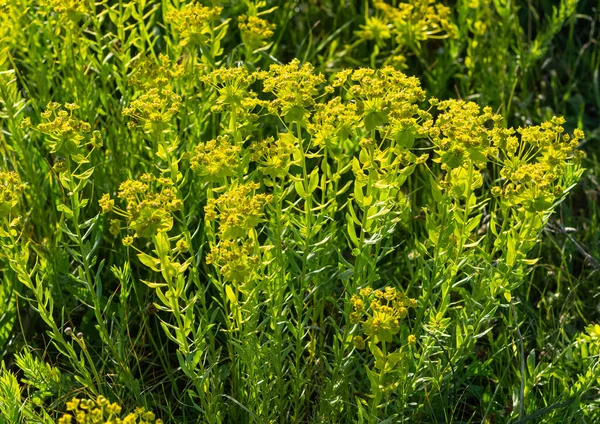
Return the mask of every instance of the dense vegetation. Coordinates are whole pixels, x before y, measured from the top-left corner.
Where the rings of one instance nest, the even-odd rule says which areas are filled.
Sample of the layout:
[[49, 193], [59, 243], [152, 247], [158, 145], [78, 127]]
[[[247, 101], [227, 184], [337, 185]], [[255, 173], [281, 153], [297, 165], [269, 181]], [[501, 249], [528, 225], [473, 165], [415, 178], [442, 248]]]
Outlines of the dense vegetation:
[[600, 246], [597, 189], [600, 93], [599, 4], [583, 0], [416, 0], [392, 1], [298, 0], [227, 1], [3, 0], [0, 11], [0, 423], [265, 423], [270, 422], [595, 423], [600, 420], [600, 317], [598, 281]]

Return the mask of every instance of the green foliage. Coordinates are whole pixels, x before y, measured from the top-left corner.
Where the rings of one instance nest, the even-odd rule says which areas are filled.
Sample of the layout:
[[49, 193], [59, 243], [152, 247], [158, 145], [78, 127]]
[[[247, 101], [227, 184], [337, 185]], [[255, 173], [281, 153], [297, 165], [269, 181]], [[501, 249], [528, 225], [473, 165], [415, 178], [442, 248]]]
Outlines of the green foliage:
[[600, 318], [596, 304], [598, 256], [596, 157], [589, 141], [598, 137], [593, 124], [599, 106], [597, 44], [582, 38], [596, 12], [587, 1], [531, 1], [527, 5], [504, 0], [315, 2], [274, 0], [233, 2], [8, 0], [0, 5], [0, 308], [0, 423], [359, 422], [594, 422], [600, 418]]

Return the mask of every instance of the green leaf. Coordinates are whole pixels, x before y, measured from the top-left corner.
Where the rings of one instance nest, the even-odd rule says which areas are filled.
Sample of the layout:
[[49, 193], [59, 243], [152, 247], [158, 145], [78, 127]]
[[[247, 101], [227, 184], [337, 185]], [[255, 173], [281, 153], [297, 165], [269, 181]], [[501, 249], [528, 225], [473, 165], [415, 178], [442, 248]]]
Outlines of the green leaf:
[[317, 187], [319, 182], [319, 169], [315, 167], [311, 173], [309, 183], [309, 193], [313, 193]]
[[306, 198], [307, 196], [306, 192], [304, 188], [304, 182], [301, 180], [297, 180], [295, 181], [294, 182], [294, 187], [298, 195], [302, 198]]
[[347, 221], [347, 232], [349, 237], [352, 242], [356, 247], [360, 247], [359, 239], [358, 239], [354, 225], [352, 217], [348, 214], [346, 215]]
[[160, 272], [160, 260], [144, 253], [138, 253], [138, 259], [145, 265], [151, 269], [156, 272]]
[[238, 301], [237, 297], [233, 291], [230, 284], [227, 284], [225, 287], [226, 296], [229, 301], [232, 305], [237, 305]]
[[58, 206], [57, 204], [57, 210], [64, 213], [68, 218], [72, 218], [73, 216], [73, 212], [70, 208], [63, 204], [59, 204]]

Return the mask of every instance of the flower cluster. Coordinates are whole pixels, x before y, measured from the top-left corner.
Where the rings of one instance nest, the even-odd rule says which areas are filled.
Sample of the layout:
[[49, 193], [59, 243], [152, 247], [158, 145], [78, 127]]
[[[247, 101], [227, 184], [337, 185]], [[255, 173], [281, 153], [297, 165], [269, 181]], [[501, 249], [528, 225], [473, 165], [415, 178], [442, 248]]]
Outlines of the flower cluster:
[[199, 78], [203, 83], [211, 87], [217, 91], [218, 97], [211, 109], [216, 112], [221, 112], [227, 108], [234, 111], [239, 115], [235, 118], [248, 118], [251, 111], [257, 106], [262, 106], [266, 103], [258, 99], [256, 93], [249, 88], [256, 80], [258, 74], [249, 72], [246, 68], [240, 67], [228, 67], [226, 68], [218, 68]]
[[65, 104], [63, 109], [60, 103], [52, 102], [45, 107], [48, 109], [41, 114], [43, 122], [37, 125], [36, 129], [49, 137], [45, 140], [53, 153], [58, 153], [64, 156], [73, 155], [77, 153], [82, 141], [87, 137], [84, 135], [91, 132], [91, 124], [80, 120], [74, 116], [74, 111], [79, 109], [79, 105], [70, 103]]
[[210, 37], [212, 27], [221, 14], [222, 7], [210, 7], [204, 6], [195, 2], [191, 2], [183, 6], [181, 10], [172, 10], [166, 13], [166, 18], [167, 22], [172, 24], [180, 36], [180, 45], [192, 47], [197, 45], [202, 46], [206, 44]]
[[[140, 180], [128, 180], [122, 183], [119, 188], [118, 198], [124, 200], [126, 204], [126, 210], [118, 208], [108, 194], [103, 195], [99, 202], [104, 214], [113, 211], [117, 214], [126, 218], [130, 230], [134, 231], [134, 237], [151, 237], [160, 232], [169, 231], [173, 225], [173, 213], [181, 208], [183, 203], [177, 196], [172, 180], [165, 178], [157, 178], [149, 174], [144, 174]], [[117, 226], [120, 222], [111, 223], [111, 232], [117, 232]], [[130, 235], [123, 240], [124, 244], [131, 244], [132, 239]]]
[[566, 187], [561, 184], [561, 178], [573, 163], [578, 161], [581, 156], [581, 152], [575, 150], [584, 136], [583, 131], [576, 129], [572, 136], [565, 134], [562, 126], [564, 119], [555, 117], [550, 121], [538, 126], [518, 129], [521, 139], [518, 150], [512, 146], [504, 151], [503, 165], [500, 174], [503, 179], [503, 186], [494, 189], [496, 195], [502, 195], [504, 199], [512, 205], [521, 205], [531, 212], [546, 210], [551, 207], [555, 200], [561, 197]]
[[123, 109], [123, 115], [132, 118], [128, 125], [133, 128], [136, 127], [142, 127], [146, 133], [158, 134], [167, 130], [173, 117], [179, 110], [181, 102], [181, 98], [169, 88], [160, 86], [147, 89], [141, 95], [131, 102], [129, 106]]
[[182, 77], [184, 73], [184, 66], [180, 63], [173, 63], [169, 57], [165, 54], [161, 53], [158, 59], [158, 64], [152, 56], [142, 57], [136, 64], [135, 70], [128, 80], [129, 83], [144, 89], [150, 89], [156, 87], [162, 87], [169, 86], [171, 82]]
[[320, 103], [315, 106], [315, 112], [310, 122], [307, 126], [307, 130], [313, 135], [313, 141], [316, 146], [325, 146], [332, 147], [337, 146], [354, 134], [360, 123], [360, 116], [358, 112], [358, 105], [355, 103], [345, 103], [340, 97], [336, 97], [326, 103]]
[[271, 195], [259, 194], [253, 194], [260, 185], [253, 183], [245, 183], [231, 188], [216, 199], [209, 199], [205, 208], [205, 216], [208, 221], [218, 220], [219, 224], [219, 237], [224, 240], [241, 238], [247, 235], [249, 230], [255, 227], [261, 222], [263, 215], [263, 208], [271, 199]]
[[246, 46], [252, 50], [254, 50], [263, 47], [267, 44], [267, 40], [273, 36], [276, 25], [256, 16], [249, 16], [244, 15], [240, 16], [238, 26], [241, 32], [242, 39]]
[[441, 102], [436, 106], [440, 113], [434, 127], [430, 130], [430, 135], [436, 147], [436, 152], [439, 157], [436, 161], [442, 164], [442, 169], [448, 169], [459, 168], [470, 162], [481, 168], [485, 166], [489, 158], [498, 155], [498, 149], [492, 146], [492, 132], [501, 130], [495, 126], [490, 131], [489, 122], [494, 123], [503, 119], [498, 115], [493, 114], [490, 107], [484, 108], [482, 113], [480, 106], [472, 102], [450, 100]]
[[358, 33], [359, 37], [379, 41], [389, 38], [394, 37], [397, 44], [401, 45], [433, 39], [454, 38], [457, 34], [456, 26], [452, 22], [452, 13], [450, 8], [433, 0], [410, 0], [399, 3], [396, 8], [383, 1], [379, 0], [374, 3], [375, 9], [378, 13], [378, 17], [370, 18]]
[[234, 184], [223, 194], [216, 199], [209, 199], [205, 208], [205, 218], [208, 222], [219, 221], [218, 234], [219, 241], [216, 246], [211, 246], [211, 251], [207, 257], [207, 263], [215, 265], [219, 270], [225, 281], [245, 285], [260, 261], [260, 252], [256, 237], [256, 233], [252, 231], [263, 219], [263, 209], [266, 204], [271, 201], [271, 195], [255, 194], [259, 184], [248, 182], [238, 185]]
[[156, 418], [154, 413], [143, 408], [138, 408], [133, 412], [121, 418], [122, 407], [117, 403], [112, 403], [103, 396], [99, 396], [95, 401], [90, 399], [80, 399], [74, 398], [67, 403], [67, 412], [58, 420], [58, 424], [84, 423], [91, 424], [163, 424], [162, 420]]
[[252, 144], [250, 149], [251, 153], [250, 159], [258, 164], [258, 169], [265, 175], [275, 178], [275, 177], [282, 178], [286, 176], [292, 163], [292, 153], [297, 145], [297, 138], [289, 133], [280, 133], [277, 141], [272, 136], [258, 141]]
[[238, 166], [240, 161], [241, 147], [232, 144], [228, 136], [218, 136], [217, 138], [196, 146], [191, 154], [190, 160], [191, 168], [200, 175], [206, 177], [211, 180], [218, 180], [236, 175]]
[[276, 98], [269, 104], [269, 111], [274, 114], [284, 117], [287, 122], [303, 122], [307, 113], [309, 108], [315, 104], [315, 100], [319, 93], [319, 87], [325, 80], [324, 76], [320, 74], [315, 74], [312, 64], [301, 64], [298, 59], [293, 59], [288, 65], [279, 65], [275, 64], [271, 65], [268, 72], [259, 72], [258, 75], [263, 82], [263, 91], [274, 94]]
[[18, 175], [14, 172], [0, 171], [0, 220], [10, 215], [14, 208], [18, 205], [20, 193], [23, 191], [23, 186]]
[[58, 14], [63, 14], [67, 18], [73, 22], [76, 23], [82, 19], [86, 15], [90, 12], [89, 3], [85, 0], [46, 0], [44, 3], [50, 7], [54, 12]]
[[[408, 308], [415, 308], [417, 304], [416, 300], [408, 297], [401, 292], [392, 287], [387, 287], [383, 290], [374, 290], [368, 287], [360, 290], [358, 295], [354, 295], [351, 299], [351, 303], [353, 307], [353, 311], [350, 315], [350, 322], [354, 324], [361, 324], [367, 337], [372, 339], [374, 343], [383, 342], [392, 342], [392, 337], [400, 332], [400, 321], [408, 316]], [[360, 349], [364, 348], [365, 340], [362, 336], [356, 336], [354, 340], [356, 347]]]
[[360, 26], [361, 30], [356, 32], [359, 38], [366, 40], [371, 40], [376, 42], [377, 46], [382, 47], [385, 45], [385, 41], [392, 38], [392, 24], [378, 16], [367, 16], [366, 19], [365, 24]]
[[221, 241], [217, 246], [212, 247], [210, 252], [206, 258], [206, 263], [214, 265], [218, 267], [225, 281], [241, 284], [247, 282], [248, 278], [260, 263], [260, 253], [255, 243], [251, 240], [226, 240]]
[[425, 91], [421, 88], [419, 80], [414, 77], [410, 77], [391, 67], [387, 66], [377, 71], [366, 68], [356, 70], [351, 74], [352, 85], [347, 89], [350, 95], [360, 101], [360, 109], [362, 113], [364, 125], [368, 132], [377, 129], [383, 137], [396, 140], [404, 144], [408, 147], [412, 147], [408, 141], [415, 138], [406, 136], [410, 134], [419, 132], [418, 123], [422, 120], [430, 119], [429, 114], [419, 108], [418, 103], [425, 100]]

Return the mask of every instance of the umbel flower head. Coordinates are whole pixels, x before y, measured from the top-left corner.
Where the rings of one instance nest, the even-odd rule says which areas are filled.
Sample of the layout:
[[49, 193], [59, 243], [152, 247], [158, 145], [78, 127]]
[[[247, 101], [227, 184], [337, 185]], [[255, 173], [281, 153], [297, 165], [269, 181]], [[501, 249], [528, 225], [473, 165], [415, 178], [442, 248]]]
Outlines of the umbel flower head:
[[210, 7], [204, 6], [195, 2], [191, 2], [183, 6], [181, 10], [172, 10], [166, 13], [166, 18], [167, 22], [173, 24], [174, 29], [179, 33], [181, 45], [190, 47], [205, 45], [209, 39], [213, 27], [216, 20], [221, 15], [222, 7]]
[[23, 190], [23, 186], [18, 175], [14, 172], [0, 171], [0, 219], [4, 219], [5, 217], [9, 216], [18, 204], [20, 194]]
[[377, 28], [387, 28], [390, 34], [387, 38], [394, 34], [396, 43], [401, 44], [416, 43], [430, 39], [436, 39], [453, 38], [457, 36], [457, 30], [452, 21], [452, 10], [437, 0], [409, 0], [400, 2], [397, 7], [392, 6], [383, 1], [379, 0], [374, 2], [374, 6], [379, 16], [377, 24], [369, 22], [358, 35], [364, 38], [377, 32]]
[[[23, 189], [19, 176], [14, 172], [0, 171], [0, 240], [5, 237], [13, 236], [17, 236], [17, 232], [16, 227], [19, 222], [20, 217], [17, 212], [20, 196]], [[0, 257], [4, 256], [1, 248], [0, 250]]]
[[221, 112], [225, 110], [234, 110], [237, 114], [237, 118], [243, 118], [249, 114], [257, 106], [262, 106], [266, 103], [258, 99], [257, 94], [249, 88], [257, 79], [257, 73], [252, 73], [243, 67], [225, 67], [218, 68], [201, 77], [200, 80], [205, 84], [213, 88], [217, 91], [218, 97], [211, 109], [216, 112]]
[[348, 103], [343, 101], [341, 97], [336, 97], [326, 103], [320, 103], [315, 106], [315, 112], [311, 118], [310, 122], [307, 126], [307, 130], [312, 134], [315, 145], [320, 146], [336, 147], [356, 132], [356, 128], [360, 125], [361, 118], [358, 112], [358, 105], [355, 103]]
[[164, 87], [169, 86], [173, 81], [182, 77], [185, 69], [184, 65], [180, 63], [172, 63], [171, 59], [165, 54], [161, 53], [158, 58], [158, 64], [153, 56], [144, 56], [134, 63], [135, 69], [127, 81], [133, 85], [145, 89], [150, 89], [156, 87]]
[[319, 95], [319, 87], [325, 80], [324, 76], [320, 74], [315, 74], [312, 64], [301, 64], [298, 59], [293, 59], [288, 65], [271, 65], [268, 72], [262, 72], [258, 73], [259, 77], [263, 82], [263, 91], [274, 94], [276, 98], [270, 103], [269, 108], [270, 112], [284, 117], [287, 122], [298, 122], [303, 123], [309, 108], [315, 104], [316, 97]]
[[123, 115], [132, 118], [128, 125], [131, 128], [140, 127], [147, 133], [159, 134], [168, 130], [173, 117], [179, 110], [181, 102], [180, 96], [173, 92], [170, 88], [162, 86], [157, 86], [146, 90], [134, 100], [130, 104], [129, 106], [123, 109]]
[[[169, 231], [173, 225], [173, 213], [181, 208], [183, 203], [177, 196], [172, 180], [165, 178], [157, 178], [149, 174], [145, 174], [138, 180], [128, 180], [122, 183], [119, 188], [118, 197], [126, 203], [126, 209], [123, 210], [115, 206], [114, 200], [107, 194], [102, 196], [99, 202], [104, 214], [113, 211], [127, 220], [127, 227], [134, 232], [134, 237], [151, 237], [160, 232]], [[130, 246], [131, 236], [127, 236], [123, 243]]]
[[360, 290], [358, 295], [354, 295], [350, 301], [353, 307], [353, 311], [350, 316], [351, 323], [356, 324], [362, 324], [365, 334], [376, 343], [381, 341], [386, 342], [392, 342], [392, 337], [400, 332], [400, 321], [408, 316], [408, 308], [415, 308], [417, 304], [416, 300], [411, 298], [406, 297], [403, 293], [391, 287], [387, 287], [382, 290], [374, 290], [368, 287]]
[[223, 240], [216, 246], [212, 247], [210, 252], [206, 258], [206, 263], [215, 265], [219, 270], [225, 281], [235, 283], [242, 284], [247, 283], [249, 278], [260, 263], [260, 257], [258, 249], [255, 243], [249, 239], [243, 240], [240, 239], [236, 240]]
[[491, 108], [487, 107], [482, 110], [478, 105], [472, 102], [451, 100], [441, 102], [436, 106], [440, 113], [430, 134], [436, 148], [439, 159], [434, 160], [441, 163], [443, 169], [449, 169], [458, 168], [468, 161], [481, 168], [485, 166], [489, 158], [498, 155], [498, 149], [492, 145], [492, 141], [500, 138], [504, 139], [512, 134], [512, 130], [507, 133], [497, 133], [503, 130], [495, 125], [490, 130], [490, 123], [496, 123], [502, 120], [501, 116], [492, 113]]
[[58, 14], [62, 14], [68, 19], [75, 23], [79, 22], [82, 18], [90, 12], [89, 5], [88, 1], [84, 0], [47, 0], [43, 2], [51, 8], [54, 12]]
[[91, 424], [163, 424], [162, 419], [157, 419], [154, 413], [143, 408], [136, 408], [134, 412], [130, 413], [123, 417], [122, 412], [122, 407], [117, 403], [112, 403], [103, 396], [99, 396], [96, 400], [74, 398], [67, 403], [67, 412], [58, 420], [58, 424], [84, 423]]
[[201, 144], [195, 147], [191, 154], [190, 163], [192, 169], [200, 175], [206, 177], [210, 180], [218, 180], [236, 175], [238, 166], [240, 161], [241, 147], [233, 145], [228, 136], [218, 136], [217, 138]]
[[257, 226], [262, 220], [264, 207], [271, 199], [271, 195], [261, 194], [255, 194], [255, 190], [259, 188], [259, 184], [249, 182], [231, 188], [223, 194], [218, 199], [209, 199], [205, 208], [205, 216], [207, 221], [217, 220], [219, 223], [219, 237], [224, 240], [237, 238], [246, 236], [249, 230]]
[[240, 16], [238, 26], [241, 32], [241, 36], [243, 41], [250, 50], [255, 50], [264, 46], [267, 45], [267, 40], [273, 36], [276, 25], [259, 17], [242, 15]]
[[250, 146], [251, 155], [250, 159], [258, 164], [258, 169], [265, 175], [275, 178], [275, 177], [282, 178], [286, 176], [292, 163], [292, 153], [296, 147], [298, 142], [297, 138], [290, 133], [280, 133], [277, 141], [272, 137], [265, 138], [254, 143]]
[[46, 106], [47, 110], [41, 114], [43, 121], [35, 128], [40, 132], [48, 136], [45, 140], [49, 147], [52, 153], [57, 153], [66, 157], [77, 154], [82, 142], [91, 130], [91, 125], [75, 117], [73, 112], [79, 108], [79, 105], [66, 103], [63, 109], [61, 104], [55, 102], [51, 102]]
[[352, 84], [348, 89], [348, 94], [359, 102], [359, 110], [362, 114], [363, 123], [366, 130], [371, 132], [377, 130], [387, 138], [394, 139], [408, 147], [413, 147], [409, 144], [412, 138], [406, 139], [407, 133], [417, 133], [419, 120], [426, 116], [417, 104], [425, 100], [425, 91], [421, 88], [419, 80], [414, 77], [410, 77], [389, 66], [387, 66], [379, 70], [364, 68], [354, 70], [351, 75]]

